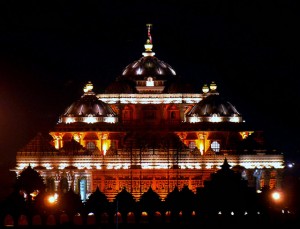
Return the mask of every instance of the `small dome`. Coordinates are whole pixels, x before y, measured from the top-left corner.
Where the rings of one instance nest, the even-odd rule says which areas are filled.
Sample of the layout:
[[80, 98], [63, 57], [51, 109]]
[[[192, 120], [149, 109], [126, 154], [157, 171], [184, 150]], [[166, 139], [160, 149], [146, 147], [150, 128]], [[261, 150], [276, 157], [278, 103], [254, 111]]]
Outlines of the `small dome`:
[[200, 122], [204, 121], [215, 122], [242, 122], [242, 118], [240, 114], [234, 106], [229, 102], [224, 99], [215, 91], [211, 93], [208, 93], [208, 96], [206, 97], [192, 108], [187, 114], [187, 120], [190, 122]]
[[200, 116], [209, 116], [215, 114], [219, 114], [217, 115], [223, 116], [240, 115], [238, 111], [236, 109], [230, 102], [226, 101], [223, 99], [218, 95], [214, 94], [215, 95], [210, 95], [201, 101], [190, 111], [188, 115], [191, 115], [196, 114]]
[[[115, 122], [114, 117], [116, 119], [116, 114], [109, 105], [102, 101], [97, 98], [96, 94], [92, 91], [93, 87], [90, 81], [84, 88], [84, 93], [79, 100], [75, 102], [68, 107], [65, 112], [60, 118], [60, 122], [70, 123], [75, 122], [85, 122], [89, 123], [102, 122]], [[111, 119], [111, 121], [107, 120]]]

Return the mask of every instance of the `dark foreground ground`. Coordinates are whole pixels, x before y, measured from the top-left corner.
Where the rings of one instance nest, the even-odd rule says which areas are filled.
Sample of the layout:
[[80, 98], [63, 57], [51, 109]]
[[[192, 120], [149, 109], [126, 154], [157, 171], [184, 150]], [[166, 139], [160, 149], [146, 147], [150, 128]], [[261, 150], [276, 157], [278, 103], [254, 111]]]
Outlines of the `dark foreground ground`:
[[218, 219], [205, 222], [197, 223], [143, 223], [129, 224], [125, 223], [115, 224], [86, 225], [63, 224], [59, 225], [41, 225], [39, 226], [35, 225], [29, 226], [4, 226], [4, 228], [11, 228], [24, 229], [28, 228], [39, 229], [157, 229], [161, 228], [182, 229], [212, 229], [216, 228], [245, 229], [269, 229], [280, 228], [284, 229], [295, 228], [300, 228], [300, 222], [298, 219], [288, 220], [282, 220], [274, 219], [266, 221], [246, 220], [233, 220], [229, 219], [223, 220], [216, 220]]

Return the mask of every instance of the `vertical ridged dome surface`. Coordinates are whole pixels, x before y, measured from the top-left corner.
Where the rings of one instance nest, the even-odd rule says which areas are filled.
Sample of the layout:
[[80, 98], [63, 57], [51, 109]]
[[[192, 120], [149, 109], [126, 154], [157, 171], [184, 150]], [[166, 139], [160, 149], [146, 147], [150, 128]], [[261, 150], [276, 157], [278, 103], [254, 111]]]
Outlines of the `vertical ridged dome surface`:
[[163, 61], [160, 60], [154, 56], [145, 56], [134, 62], [130, 64], [124, 69], [121, 77], [119, 78], [124, 78], [134, 80], [142, 80], [149, 76], [154, 77], [158, 80], [166, 80], [173, 79], [176, 75], [176, 73], [174, 69], [168, 64]]
[[233, 105], [229, 102], [225, 100], [218, 95], [216, 93], [205, 98], [196, 105], [193, 108], [187, 115], [190, 116], [196, 115], [201, 116], [210, 116], [214, 114], [217, 114], [221, 116], [225, 116], [240, 115], [239, 113]]
[[205, 85], [203, 88], [205, 98], [197, 104], [188, 112], [186, 116], [189, 122], [200, 122], [204, 121], [215, 122], [242, 122], [242, 117], [235, 107], [229, 102], [219, 95], [220, 94], [216, 91], [217, 87], [213, 81], [209, 88]]
[[[89, 82], [85, 87], [84, 89], [84, 93], [79, 100], [73, 103], [67, 108], [65, 112], [60, 118], [61, 122], [75, 122], [84, 120], [79, 118], [84, 117], [117, 117], [116, 113], [112, 110], [110, 106], [104, 102], [98, 99], [96, 95], [92, 90], [93, 89], [93, 85]], [[71, 120], [67, 121], [66, 117], [67, 118], [73, 118], [73, 120]], [[99, 122], [102, 119], [98, 119]], [[94, 121], [92, 122], [96, 122], [98, 121]]]

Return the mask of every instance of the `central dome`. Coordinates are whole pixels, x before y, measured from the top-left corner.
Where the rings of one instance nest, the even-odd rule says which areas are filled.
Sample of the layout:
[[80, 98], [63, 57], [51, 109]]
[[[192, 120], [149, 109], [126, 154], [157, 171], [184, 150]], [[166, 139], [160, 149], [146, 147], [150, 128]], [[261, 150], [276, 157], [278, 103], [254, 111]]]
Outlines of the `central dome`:
[[148, 28], [148, 38], [145, 45], [145, 52], [141, 53], [144, 55], [140, 59], [133, 62], [126, 66], [117, 80], [106, 88], [106, 93], [170, 93], [170, 88], [174, 89], [173, 85], [177, 83], [179, 79], [176, 74], [175, 70], [167, 63], [158, 59], [155, 54], [152, 50], [153, 46], [152, 42], [152, 38], [150, 32], [150, 28]]
[[133, 80], [142, 80], [148, 77], [152, 77], [158, 80], [166, 80], [174, 78], [175, 75], [176, 77], [176, 73], [172, 67], [168, 64], [163, 61], [160, 60], [154, 56], [148, 55], [150, 56], [145, 56], [134, 62], [130, 64], [123, 70], [122, 77]]

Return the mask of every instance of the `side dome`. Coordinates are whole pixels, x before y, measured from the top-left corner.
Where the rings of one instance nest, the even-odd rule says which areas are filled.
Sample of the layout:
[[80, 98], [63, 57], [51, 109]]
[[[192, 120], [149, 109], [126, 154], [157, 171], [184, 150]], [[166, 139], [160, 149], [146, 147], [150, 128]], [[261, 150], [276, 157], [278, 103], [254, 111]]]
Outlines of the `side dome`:
[[150, 25], [148, 25], [148, 38], [144, 46], [146, 51], [142, 53], [143, 57], [126, 66], [122, 72], [122, 74], [118, 77], [116, 82], [110, 85], [106, 88], [106, 92], [113, 93], [167, 93], [169, 86], [178, 78], [174, 69], [167, 63], [158, 59], [155, 54], [152, 50], [153, 47], [151, 34], [150, 33]]
[[71, 104], [66, 110], [64, 114], [60, 116], [59, 123], [66, 123], [83, 122], [87, 123], [106, 122], [113, 123], [117, 122], [117, 115], [108, 104], [98, 99], [96, 95], [92, 90], [93, 86], [91, 82], [88, 82], [83, 89], [84, 93], [79, 100]]
[[188, 112], [186, 116], [187, 118], [187, 122], [193, 123], [198, 122], [233, 122], [238, 123], [243, 121], [242, 117], [235, 107], [229, 102], [222, 98], [216, 90], [217, 86], [213, 81], [210, 87], [210, 91], [206, 85], [203, 88], [204, 96], [207, 96], [197, 104]]

